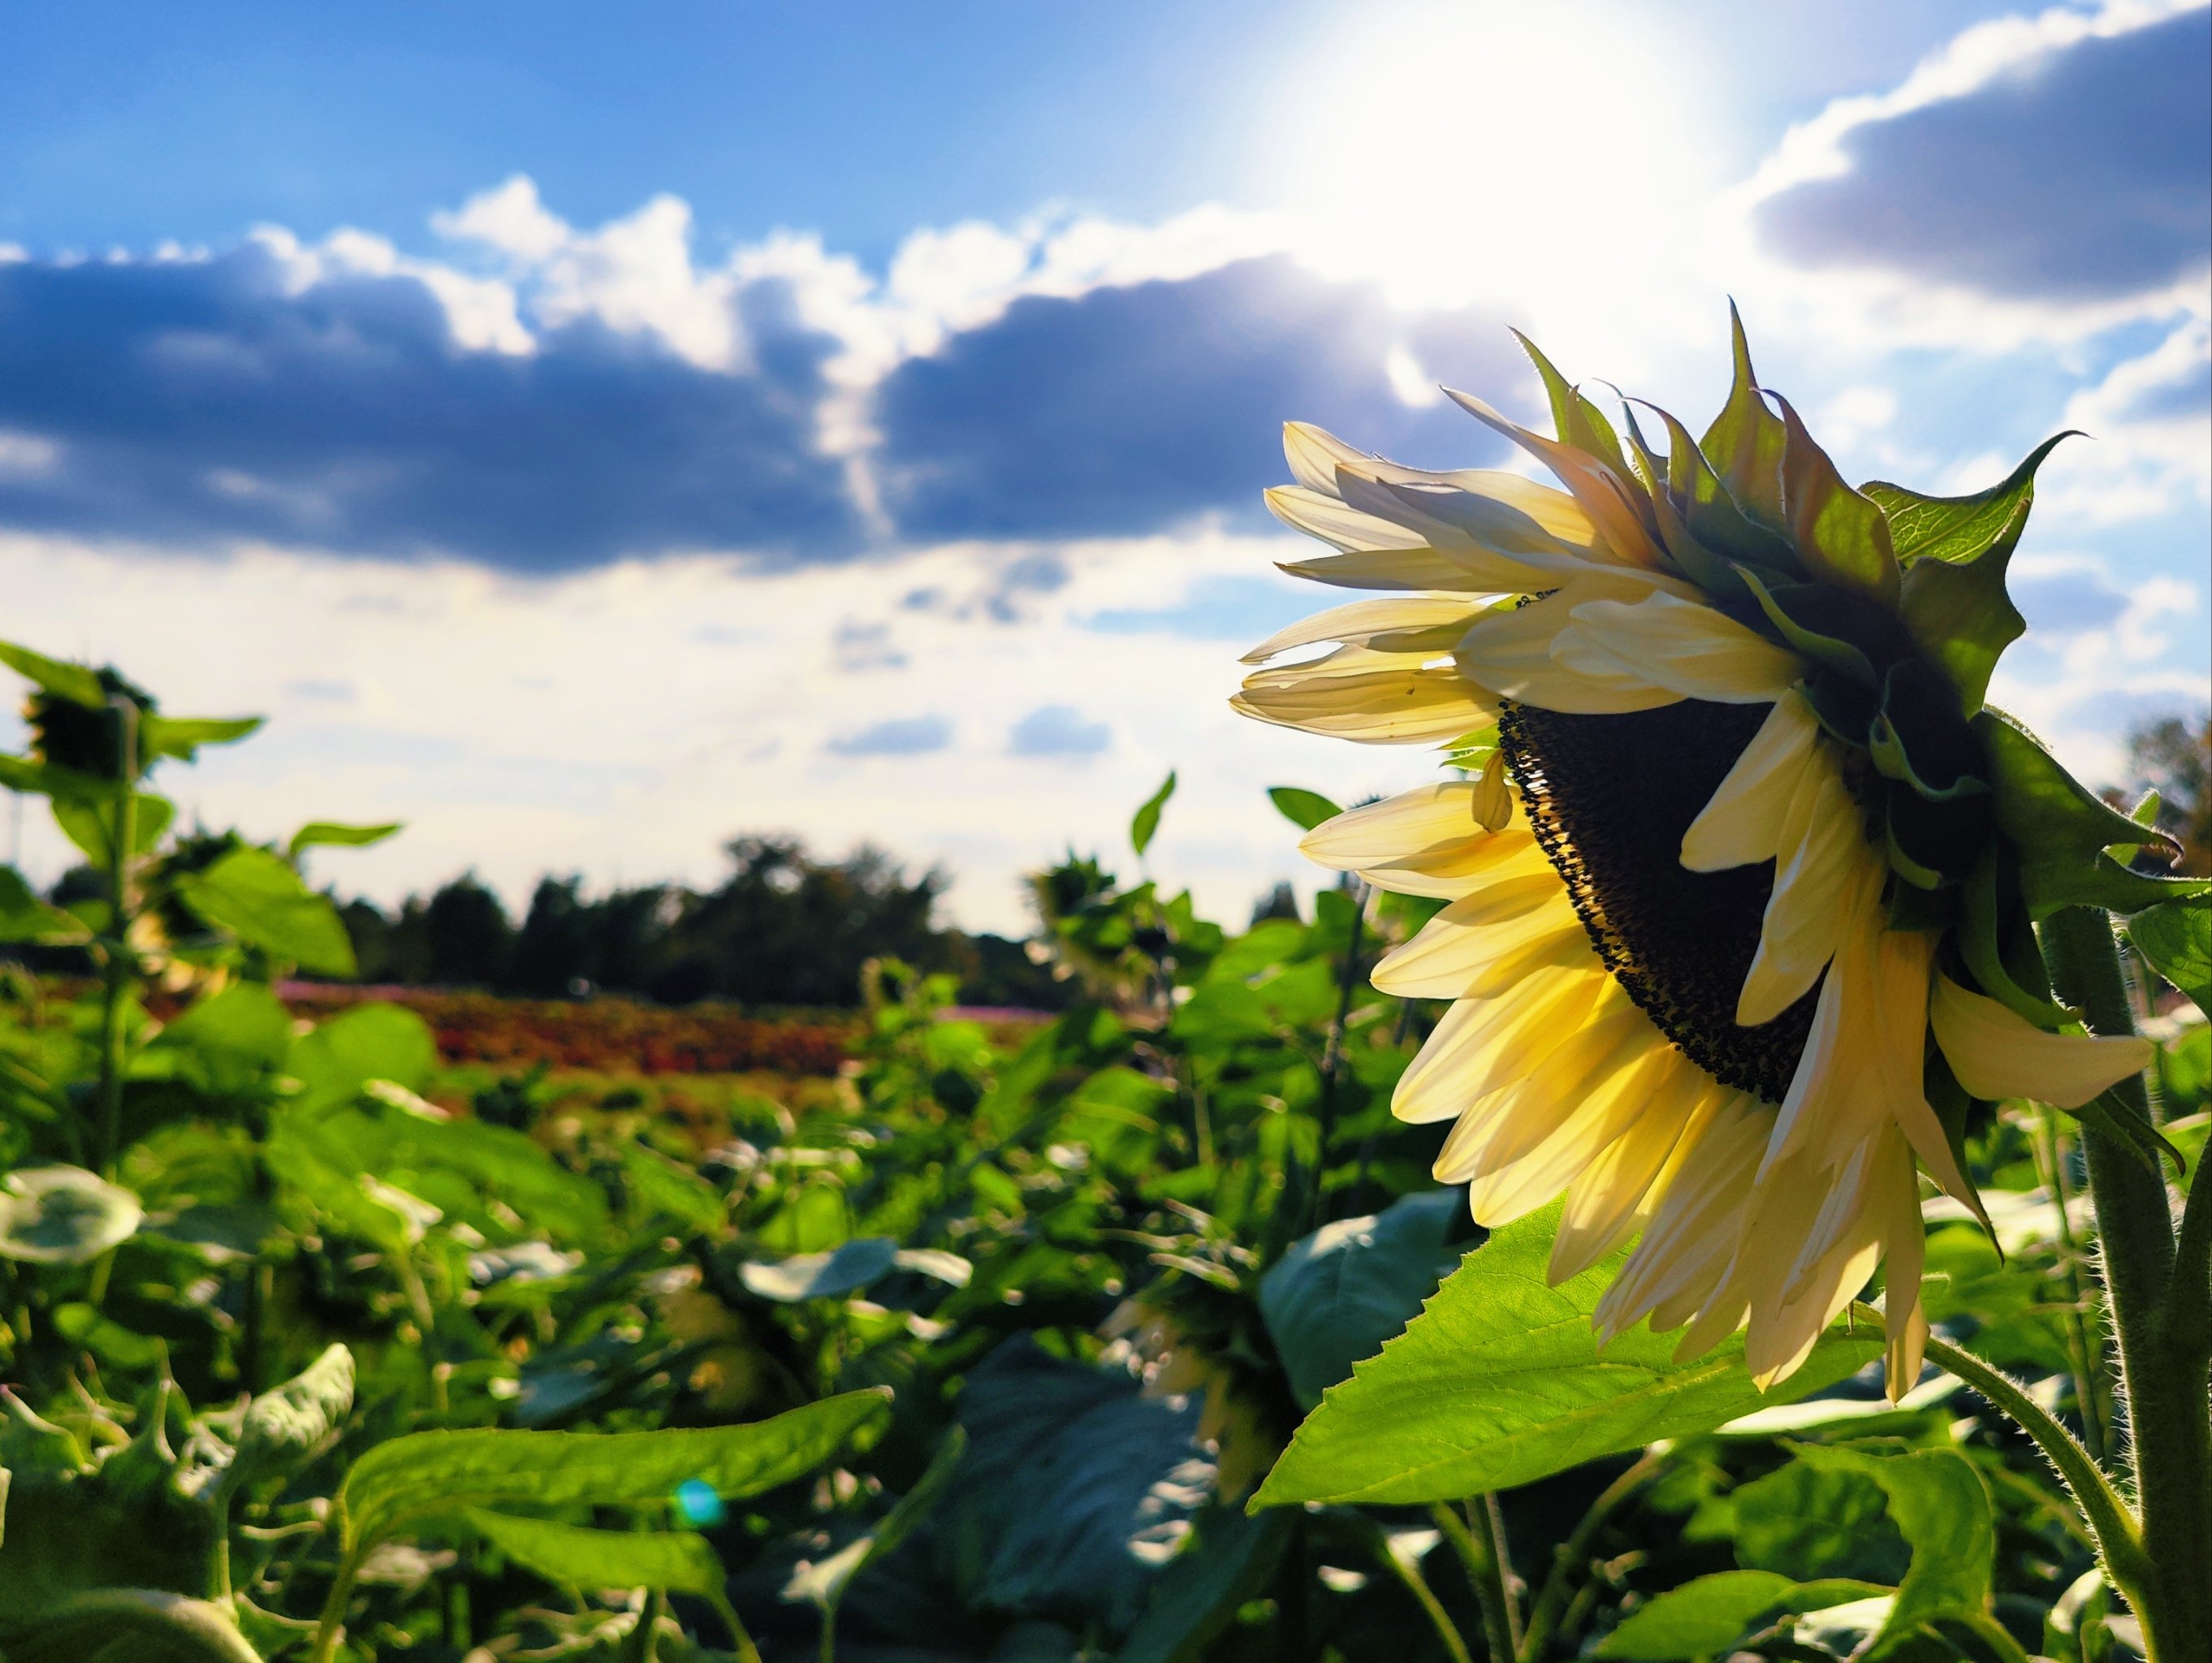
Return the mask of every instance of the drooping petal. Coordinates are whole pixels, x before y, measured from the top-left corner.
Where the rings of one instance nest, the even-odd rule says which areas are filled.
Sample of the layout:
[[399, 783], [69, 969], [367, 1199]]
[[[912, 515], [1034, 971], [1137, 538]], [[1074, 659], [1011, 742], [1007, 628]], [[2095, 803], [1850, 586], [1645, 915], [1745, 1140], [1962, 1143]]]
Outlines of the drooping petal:
[[1541, 436], [1511, 422], [1482, 400], [1447, 388], [1447, 395], [1474, 416], [1545, 463], [1565, 485], [1602, 536], [1605, 548], [1622, 563], [1656, 567], [1665, 560], [1630, 502], [1627, 486], [1611, 469], [1582, 450]]
[[1345, 646], [1309, 662], [1255, 671], [1231, 701], [1232, 707], [1261, 720], [1307, 731], [1379, 743], [1437, 743], [1489, 724], [1498, 714], [1495, 702], [1446, 663], [1430, 664], [1421, 655], [1379, 652], [1358, 646]]
[[1486, 612], [1470, 626], [1454, 658], [1465, 678], [1503, 698], [1566, 713], [1617, 713], [1676, 703], [1680, 696], [1629, 673], [1610, 670], [1585, 671], [1561, 663], [1554, 652], [1574, 606], [1583, 600], [1607, 598], [1626, 586], [1609, 575], [1578, 578], [1552, 595], [1514, 610]]
[[1707, 604], [1660, 592], [1631, 603], [1611, 599], [1591, 600], [1575, 605], [1571, 615], [1577, 633], [1601, 648], [1628, 672], [1682, 697], [1718, 703], [1770, 703], [1781, 698], [1805, 673], [1797, 656]]
[[1684, 835], [1680, 861], [1691, 871], [1711, 872], [1777, 858], [1790, 803], [1808, 767], [1814, 766], [1820, 733], [1817, 720], [1802, 695], [1793, 690], [1777, 700], [1762, 725]]
[[1751, 1027], [1773, 1020], [1809, 990], [1836, 952], [1843, 924], [1860, 891], [1881, 880], [1881, 867], [1865, 840], [1855, 804], [1838, 769], [1816, 764], [1802, 774], [1783, 822], [1777, 873], [1762, 921], [1759, 944], [1740, 993], [1735, 1021]]
[[1469, 623], [1484, 610], [1483, 604], [1461, 596], [1420, 596], [1358, 601], [1325, 610], [1286, 627], [1243, 655], [1246, 665], [1262, 665], [1288, 651], [1326, 642], [1366, 646], [1371, 650], [1435, 656], [1453, 652]]
[[1662, 1172], [1683, 1140], [1694, 1141], [1703, 1126], [1731, 1095], [1674, 1053], [1631, 1125], [1573, 1179], [1567, 1190], [1561, 1223], [1547, 1271], [1554, 1284], [1585, 1270], [1631, 1235], [1657, 1190]]
[[1547, 871], [1486, 885], [1480, 892], [1447, 906], [1410, 941], [1395, 950], [1376, 965], [1370, 979], [1378, 991], [1401, 998], [1460, 998], [1481, 973], [1503, 956], [1517, 953], [1528, 944], [1581, 933], [1581, 927], [1557, 876]]
[[1572, 1031], [1611, 981], [1594, 960], [1588, 968], [1563, 968], [1533, 976], [1490, 1000], [1462, 999], [1451, 1006], [1397, 1084], [1393, 1097], [1393, 1114], [1401, 1120], [1419, 1123], [1456, 1117], [1470, 1105], [1528, 1071], [1540, 1053], [1535, 1048], [1545, 1035]]
[[1439, 846], [1457, 843], [1479, 833], [1473, 816], [1474, 782], [1454, 780], [1423, 786], [1335, 816], [1310, 830], [1298, 844], [1300, 853], [1319, 864], [1341, 870], [1354, 870]]
[[1968, 991], [1947, 976], [1938, 974], [1929, 1004], [1930, 1025], [1953, 1073], [1970, 1095], [1981, 1099], [2027, 1098], [2069, 1109], [2082, 1107], [2112, 1086], [2143, 1070], [2153, 1059], [2152, 1046], [2141, 1037], [2054, 1034], [2041, 1029], [1995, 1000]]

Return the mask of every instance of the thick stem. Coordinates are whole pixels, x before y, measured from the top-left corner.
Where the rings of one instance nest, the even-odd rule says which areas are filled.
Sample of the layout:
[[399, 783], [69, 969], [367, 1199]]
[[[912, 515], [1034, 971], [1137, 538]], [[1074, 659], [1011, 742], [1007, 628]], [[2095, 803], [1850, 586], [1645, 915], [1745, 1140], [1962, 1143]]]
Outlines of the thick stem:
[[[2179, 1262], [2172, 1211], [2163, 1172], [2093, 1125], [2084, 1124], [2083, 1138], [2101, 1248], [2100, 1264], [2127, 1409], [2127, 1467], [2137, 1497], [2148, 1565], [2147, 1584], [2133, 1602], [2154, 1663], [2212, 1663], [2212, 1410], [2208, 1410], [2208, 1386], [2212, 1384], [2212, 1336], [2195, 1266]], [[2054, 914], [2043, 926], [2044, 946], [2058, 996], [2084, 1011], [2093, 1032], [2126, 1035], [2135, 1031], [2125, 974], [2108, 914], [2073, 907]], [[2148, 1117], [2148, 1098], [2140, 1077], [2115, 1086], [2109, 1094], [2116, 1113]]]
[[132, 921], [128, 879], [137, 830], [138, 708], [131, 699], [118, 697], [112, 704], [120, 728], [117, 806], [111, 832], [107, 875], [110, 914], [101, 963], [103, 998], [99, 1091], [100, 1137], [99, 1165], [103, 1176], [113, 1180], [120, 1148], [125, 1045], [125, 993], [134, 968], [128, 939]]

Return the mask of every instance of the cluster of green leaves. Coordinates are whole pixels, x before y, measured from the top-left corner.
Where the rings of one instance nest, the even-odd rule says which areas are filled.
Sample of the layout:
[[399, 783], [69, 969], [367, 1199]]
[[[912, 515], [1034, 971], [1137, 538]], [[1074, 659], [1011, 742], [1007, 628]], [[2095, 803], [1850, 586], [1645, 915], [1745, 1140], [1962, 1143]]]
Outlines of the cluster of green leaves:
[[[298, 877], [298, 850], [172, 835], [143, 785], [149, 732], [238, 737], [240, 725], [150, 728], [152, 701], [123, 682], [20, 653], [11, 662], [116, 743], [11, 760], [10, 783], [46, 792], [109, 886], [58, 911], [0, 878], [16, 941], [70, 943], [100, 973], [91, 984], [0, 983], [0, 1654], [11, 1660], [902, 1657], [918, 1663], [1601, 1657], [2107, 1658], [2126, 1632], [2065, 1497], [2027, 1442], [1942, 1379], [1891, 1411], [1868, 1375], [1871, 1331], [1832, 1334], [1785, 1391], [1761, 1399], [1730, 1345], [1686, 1365], [1642, 1331], [1598, 1350], [1587, 1321], [1607, 1269], [1547, 1288], [1547, 1214], [1485, 1240], [1427, 1171], [1436, 1133], [1392, 1119], [1389, 1094], [1437, 1012], [1374, 993], [1364, 973], [1431, 908], [1346, 886], [1234, 937], [1176, 896], [1074, 858], [1037, 880], [1045, 953], [1073, 1004], [1011, 1047], [945, 1012], [952, 982], [882, 959], [848, 1078], [773, 1100], [732, 1096], [702, 1137], [610, 1099], [587, 1114], [526, 1084], [462, 1108], [419, 1018], [387, 1005], [296, 1023], [269, 984], [330, 940], [331, 907]], [[1930, 1241], [1929, 1309], [1948, 1333], [2026, 1375], [2094, 1442], [2114, 1435], [2066, 1127], [2021, 1108], [1968, 1150], [1998, 1233], [1945, 1219]], [[2161, 1057], [2165, 1138], [2193, 1157], [2205, 1136], [2206, 1028], [2178, 1028]], [[2186, 926], [2147, 950], [2185, 986], [2203, 944]], [[1303, 827], [1336, 812], [1314, 792], [1280, 790], [1277, 806]], [[1140, 857], [1170, 807], [1164, 786], [1131, 828]]]

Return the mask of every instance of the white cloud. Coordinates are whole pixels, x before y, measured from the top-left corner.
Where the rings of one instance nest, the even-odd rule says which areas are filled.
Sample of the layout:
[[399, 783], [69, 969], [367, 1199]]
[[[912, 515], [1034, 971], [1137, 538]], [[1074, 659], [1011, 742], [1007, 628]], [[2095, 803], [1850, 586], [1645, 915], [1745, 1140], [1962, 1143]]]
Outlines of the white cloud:
[[0, 428], [0, 479], [13, 475], [21, 477], [52, 473], [62, 458], [62, 447], [57, 441], [40, 435], [12, 429]]
[[[1075, 845], [1133, 870], [1122, 835], [1130, 812], [1171, 765], [1184, 780], [1150, 860], [1156, 874], [1235, 921], [1277, 877], [1315, 881], [1263, 792], [1291, 782], [1352, 795], [1418, 782], [1433, 769], [1427, 755], [1344, 746], [1254, 725], [1227, 709], [1244, 640], [1102, 633], [1075, 620], [1132, 604], [1169, 607], [1203, 578], [1269, 576], [1283, 539], [1202, 535], [1065, 545], [1066, 584], [1028, 595], [1019, 624], [994, 622], [987, 606], [901, 607], [921, 587], [957, 598], [991, 592], [1006, 552], [975, 543], [926, 550], [897, 563], [750, 575], [718, 558], [623, 564], [558, 580], [514, 581], [465, 565], [398, 565], [261, 547], [220, 561], [33, 536], [0, 535], [0, 581], [15, 595], [9, 634], [39, 648], [116, 663], [180, 714], [268, 713], [264, 733], [161, 778], [185, 817], [275, 838], [310, 817], [407, 821], [408, 831], [382, 847], [316, 856], [315, 877], [388, 900], [474, 867], [519, 905], [541, 872], [580, 871], [595, 883], [717, 877], [720, 842], [740, 830], [793, 829], [831, 853], [872, 838], [917, 868], [940, 860], [957, 876], [950, 911], [970, 927], [1022, 928], [1020, 874]], [[1020, 753], [1007, 736], [1041, 706], [1069, 706], [1112, 737], [1083, 763]], [[951, 712], [950, 743], [924, 758], [836, 756], [836, 740], [929, 711]], [[887, 623], [907, 663], [841, 669], [836, 643]], [[35, 877], [50, 880], [71, 855], [33, 820], [26, 858]]]
[[2061, 426], [2084, 431], [2093, 442], [2071, 441], [2052, 458], [2047, 481], [2039, 484], [2039, 509], [2074, 525], [2107, 525], [2161, 515], [2191, 506], [2212, 505], [2212, 409], [2203, 401], [2212, 385], [2212, 325], [2201, 316], [2186, 319], [2151, 351], [2117, 364], [2100, 382], [2077, 391], [2068, 402]]

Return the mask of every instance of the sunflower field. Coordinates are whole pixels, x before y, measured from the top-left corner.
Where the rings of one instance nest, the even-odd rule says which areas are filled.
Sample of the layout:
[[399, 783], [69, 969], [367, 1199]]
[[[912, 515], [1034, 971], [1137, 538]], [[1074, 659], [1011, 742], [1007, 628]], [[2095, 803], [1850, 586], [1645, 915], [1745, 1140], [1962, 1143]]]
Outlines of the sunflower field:
[[[1902, 603], [1952, 630], [1917, 657], [1877, 611], [1821, 592], [1871, 522], [1800, 453], [1735, 404], [1740, 451], [1816, 507], [1767, 527], [1677, 430], [1644, 508], [1577, 543], [1573, 502], [1397, 470], [1295, 430], [1288, 517], [1337, 543], [1309, 575], [1423, 594], [1355, 604], [1255, 656], [1334, 640], [1330, 659], [1254, 674], [1250, 713], [1322, 731], [1444, 744], [1448, 783], [1349, 812], [1310, 790], [1276, 790], [1285, 835], [1343, 874], [1310, 911], [1234, 932], [1090, 857], [1037, 874], [1038, 951], [1080, 996], [1051, 1020], [987, 1027], [950, 1012], [952, 980], [878, 958], [850, 1030], [748, 1029], [723, 1053], [685, 1018], [532, 1006], [569, 1072], [526, 1071], [489, 1004], [285, 999], [280, 984], [355, 971], [338, 913], [299, 875], [303, 849], [368, 843], [395, 828], [311, 823], [281, 847], [176, 827], [159, 778], [255, 724], [171, 717], [123, 676], [0, 646], [30, 688], [30, 753], [0, 762], [4, 784], [43, 800], [100, 883], [60, 900], [0, 868], [0, 1654], [10, 1663], [817, 1658], [823, 1663], [1536, 1663], [1553, 1659], [2183, 1660], [2204, 1656], [2206, 1416], [2212, 1208], [2189, 1196], [2212, 1117], [2212, 942], [2197, 886], [2150, 875], [2154, 820], [2070, 797], [2009, 737], [1967, 725], [1923, 659], [1988, 681], [1984, 553], [2025, 511], [2025, 489], [1995, 504]], [[1644, 939], [1592, 779], [1665, 756], [1681, 804], [1653, 803], [1668, 871], [1778, 861], [1747, 915]], [[1762, 767], [1821, 784], [1829, 746], [1850, 835], [1814, 911], [1844, 933], [1817, 954], [1761, 936], [1819, 835], [1758, 804]], [[1876, 1117], [1826, 1167], [1784, 1134], [1856, 1125], [1797, 1074], [1885, 1080], [1895, 1049], [1928, 1132]], [[1882, 982], [1902, 935], [1920, 951], [1905, 1041], [1816, 991]], [[1484, 675], [1566, 615], [1585, 634], [1486, 717]], [[682, 1107], [622, 1077], [626, 1047], [677, 1059]], [[1562, 433], [1629, 470], [1618, 439], [1555, 388]], [[1172, 822], [1172, 775], [1128, 828], [1137, 857]], [[1651, 527], [1660, 580], [1596, 569]], [[1503, 642], [1439, 685], [1437, 640]], [[1480, 958], [1462, 940], [1493, 892], [1511, 899]], [[1581, 502], [1599, 468], [1545, 440]], [[1705, 1050], [1698, 1004], [1724, 981], [1726, 1024]], [[1943, 499], [1875, 511], [1925, 532]], [[1635, 690], [1661, 659], [1692, 689]], [[1735, 791], [1748, 834], [1700, 810]], [[1573, 723], [1637, 719], [1632, 744]], [[2047, 826], [2079, 858], [2038, 861]]]

